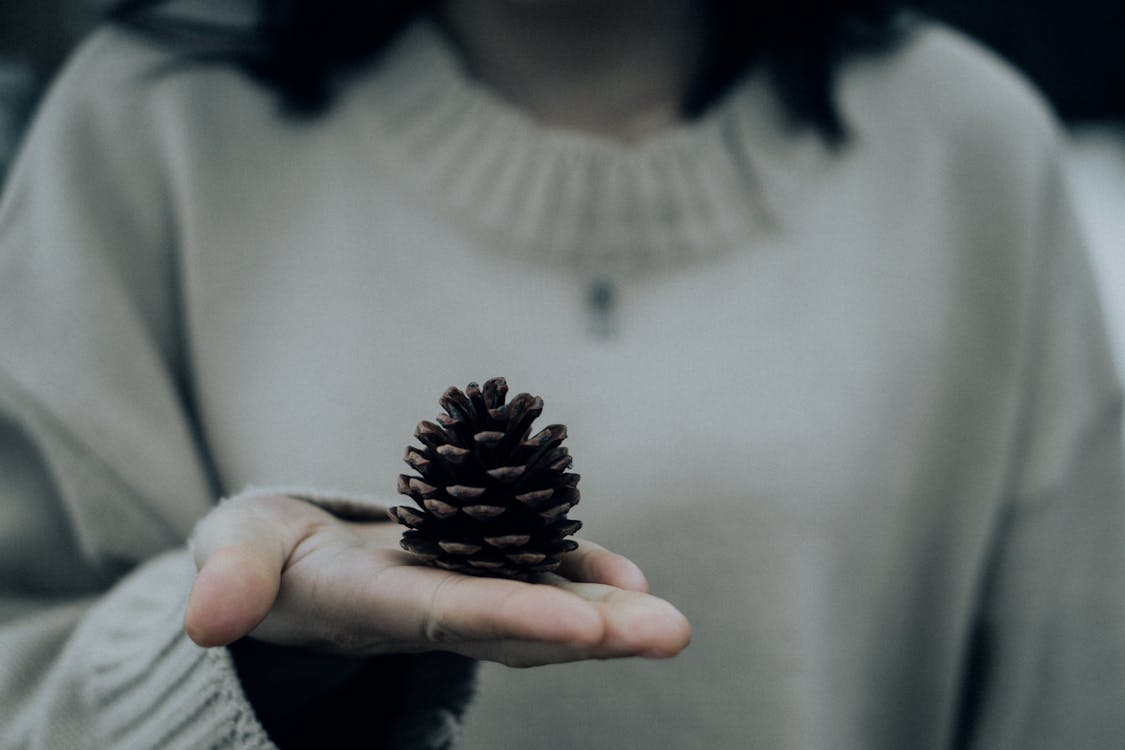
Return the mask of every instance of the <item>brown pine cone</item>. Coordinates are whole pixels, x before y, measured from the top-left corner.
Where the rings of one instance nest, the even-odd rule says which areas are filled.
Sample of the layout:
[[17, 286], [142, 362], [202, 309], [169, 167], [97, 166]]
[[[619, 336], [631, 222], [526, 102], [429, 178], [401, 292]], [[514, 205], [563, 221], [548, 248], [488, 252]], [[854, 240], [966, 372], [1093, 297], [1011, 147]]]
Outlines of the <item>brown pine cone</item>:
[[504, 378], [492, 378], [480, 386], [471, 382], [464, 392], [452, 386], [439, 399], [444, 411], [434, 422], [421, 421], [413, 434], [424, 447], [407, 446], [404, 459], [420, 476], [399, 475], [398, 491], [413, 498], [419, 507], [397, 506], [388, 511], [393, 519], [409, 528], [401, 539], [402, 547], [430, 565], [463, 573], [528, 580], [538, 573], [558, 569], [562, 553], [575, 549], [578, 543], [564, 538], [579, 530], [582, 522], [567, 518], [567, 512], [579, 502], [578, 475], [565, 471], [573, 464], [567, 448], [560, 446], [566, 435], [565, 425], [552, 424], [530, 437], [531, 423], [542, 413], [543, 399], [522, 392], [505, 403], [508, 387]]

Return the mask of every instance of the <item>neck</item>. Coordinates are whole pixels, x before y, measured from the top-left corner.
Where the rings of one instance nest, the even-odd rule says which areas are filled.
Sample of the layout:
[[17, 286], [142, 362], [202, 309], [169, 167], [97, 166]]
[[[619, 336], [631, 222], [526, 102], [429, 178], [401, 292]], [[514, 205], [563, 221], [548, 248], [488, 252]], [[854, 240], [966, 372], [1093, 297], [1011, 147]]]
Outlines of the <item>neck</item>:
[[442, 0], [438, 5], [438, 21], [459, 48], [471, 73], [502, 97], [546, 124], [632, 141], [681, 121], [683, 99], [699, 66], [703, 36], [701, 15], [689, 0]]

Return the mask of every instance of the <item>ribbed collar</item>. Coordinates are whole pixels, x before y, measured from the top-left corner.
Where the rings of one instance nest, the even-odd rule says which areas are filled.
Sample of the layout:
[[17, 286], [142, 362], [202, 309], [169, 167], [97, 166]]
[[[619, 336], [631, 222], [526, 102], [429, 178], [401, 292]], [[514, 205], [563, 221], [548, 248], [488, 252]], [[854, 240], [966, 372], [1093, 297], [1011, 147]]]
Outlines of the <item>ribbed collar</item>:
[[749, 76], [706, 115], [633, 144], [545, 126], [499, 98], [471, 77], [448, 40], [430, 21], [421, 21], [408, 28], [379, 64], [366, 90], [375, 95], [380, 144], [399, 161], [415, 188], [429, 200], [437, 200], [460, 221], [475, 228], [489, 248], [521, 258], [557, 265], [590, 277], [623, 278], [703, 261], [749, 246], [756, 235], [778, 225], [786, 198], [824, 153], [818, 139], [806, 130], [794, 135], [763, 76]]

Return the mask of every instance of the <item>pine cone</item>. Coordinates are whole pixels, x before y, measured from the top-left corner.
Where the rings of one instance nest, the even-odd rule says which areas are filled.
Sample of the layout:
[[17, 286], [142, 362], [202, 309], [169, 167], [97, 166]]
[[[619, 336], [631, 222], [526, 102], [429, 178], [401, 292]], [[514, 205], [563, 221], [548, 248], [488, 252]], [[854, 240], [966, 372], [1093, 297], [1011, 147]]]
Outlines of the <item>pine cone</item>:
[[582, 522], [566, 518], [568, 510], [579, 502], [578, 475], [565, 471], [573, 464], [567, 448], [560, 445], [567, 435], [565, 425], [550, 425], [529, 438], [532, 422], [542, 413], [543, 399], [522, 392], [505, 404], [508, 387], [504, 378], [492, 378], [481, 387], [471, 382], [464, 392], [452, 386], [439, 399], [444, 411], [435, 422], [422, 421], [413, 435], [424, 447], [407, 446], [404, 459], [421, 477], [399, 475], [398, 491], [413, 498], [421, 510], [403, 505], [388, 510], [393, 519], [409, 528], [401, 539], [402, 547], [430, 565], [469, 574], [529, 580], [537, 573], [558, 569], [562, 553], [575, 549], [578, 543], [564, 538], [579, 530]]

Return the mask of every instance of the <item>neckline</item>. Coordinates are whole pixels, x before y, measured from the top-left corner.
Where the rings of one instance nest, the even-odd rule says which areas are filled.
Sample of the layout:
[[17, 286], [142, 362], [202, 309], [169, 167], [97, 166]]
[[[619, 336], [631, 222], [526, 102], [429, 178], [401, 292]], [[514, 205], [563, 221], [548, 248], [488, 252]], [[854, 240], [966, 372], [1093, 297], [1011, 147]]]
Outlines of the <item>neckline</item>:
[[423, 19], [407, 28], [377, 65], [365, 90], [375, 97], [375, 145], [393, 158], [403, 178], [427, 201], [435, 200], [458, 221], [474, 230], [485, 247], [514, 259], [554, 265], [589, 278], [623, 279], [722, 257], [778, 226], [786, 198], [824, 149], [816, 137], [791, 133], [784, 113], [762, 75], [748, 75], [702, 117], [672, 126], [632, 143], [544, 124], [506, 102], [470, 75], [450, 42], [432, 21]]

